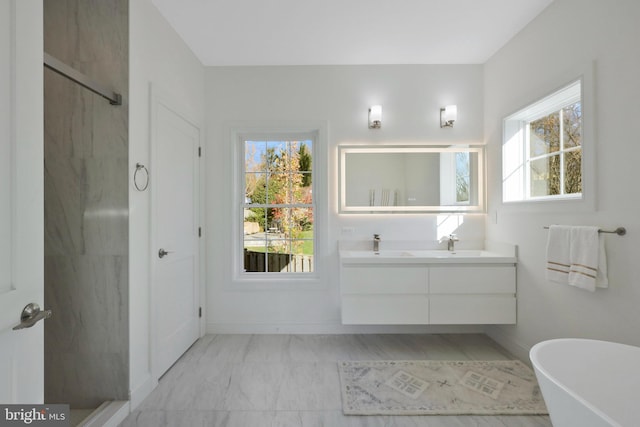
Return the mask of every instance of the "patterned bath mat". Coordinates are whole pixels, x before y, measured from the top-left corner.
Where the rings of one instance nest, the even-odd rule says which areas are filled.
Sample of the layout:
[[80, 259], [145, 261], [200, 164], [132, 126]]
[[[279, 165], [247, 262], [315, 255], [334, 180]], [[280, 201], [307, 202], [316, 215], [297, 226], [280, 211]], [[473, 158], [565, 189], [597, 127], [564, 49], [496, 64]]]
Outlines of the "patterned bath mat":
[[342, 390], [343, 413], [349, 415], [531, 415], [548, 414], [533, 370], [518, 361], [350, 361], [338, 363]]

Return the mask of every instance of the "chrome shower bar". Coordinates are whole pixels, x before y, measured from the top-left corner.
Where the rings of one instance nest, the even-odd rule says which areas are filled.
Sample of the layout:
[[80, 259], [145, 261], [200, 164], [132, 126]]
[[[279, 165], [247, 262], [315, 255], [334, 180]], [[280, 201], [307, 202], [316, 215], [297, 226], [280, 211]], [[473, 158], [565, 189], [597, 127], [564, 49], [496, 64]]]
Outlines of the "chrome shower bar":
[[122, 105], [122, 98], [120, 94], [116, 93], [105, 86], [93, 81], [88, 77], [69, 66], [52, 56], [44, 52], [44, 66], [61, 75], [75, 82], [96, 94], [101, 96], [109, 101], [111, 105]]
[[[626, 233], [626, 228], [624, 227], [618, 227], [614, 230], [603, 230], [599, 229], [598, 231], [599, 233], [616, 234], [620, 236], [624, 236]], [[545, 226], [544, 229], [549, 229], [549, 226]]]

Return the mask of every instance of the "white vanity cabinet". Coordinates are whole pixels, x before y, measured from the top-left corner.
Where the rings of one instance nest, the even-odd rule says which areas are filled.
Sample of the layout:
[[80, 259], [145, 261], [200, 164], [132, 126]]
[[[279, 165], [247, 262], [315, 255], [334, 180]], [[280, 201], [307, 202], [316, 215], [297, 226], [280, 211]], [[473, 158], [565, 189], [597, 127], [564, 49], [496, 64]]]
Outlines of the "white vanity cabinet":
[[429, 324], [512, 324], [516, 323], [516, 276], [515, 265], [431, 265], [429, 269], [429, 303], [430, 309]]
[[342, 324], [423, 324], [428, 323], [429, 303], [427, 295], [428, 287], [428, 268], [423, 265], [396, 265], [392, 264], [362, 265], [355, 264], [342, 269], [341, 280], [342, 310]]
[[486, 256], [479, 261], [472, 258], [462, 262], [458, 259], [431, 257], [411, 257], [398, 260], [391, 257], [376, 257], [372, 254], [371, 259], [360, 256], [341, 260], [341, 282], [342, 324], [516, 324], [516, 271], [515, 260], [495, 257], [495, 264]]

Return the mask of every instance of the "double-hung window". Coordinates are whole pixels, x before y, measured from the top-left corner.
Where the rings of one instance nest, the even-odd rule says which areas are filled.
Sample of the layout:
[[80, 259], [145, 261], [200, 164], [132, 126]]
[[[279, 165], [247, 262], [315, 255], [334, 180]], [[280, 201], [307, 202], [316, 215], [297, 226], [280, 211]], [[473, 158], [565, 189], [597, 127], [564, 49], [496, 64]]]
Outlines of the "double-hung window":
[[506, 118], [504, 122], [503, 166], [503, 202], [556, 199], [574, 199], [582, 197], [583, 183], [583, 159], [582, 140], [583, 130], [581, 88], [581, 81], [576, 81], [543, 99], [530, 105]]
[[314, 225], [315, 210], [313, 161], [315, 144], [315, 136], [312, 132], [294, 135], [267, 135], [244, 137], [240, 139], [243, 164], [241, 192], [242, 191], [243, 254], [242, 268], [245, 273], [292, 273], [301, 274], [314, 272], [314, 256], [316, 241]]

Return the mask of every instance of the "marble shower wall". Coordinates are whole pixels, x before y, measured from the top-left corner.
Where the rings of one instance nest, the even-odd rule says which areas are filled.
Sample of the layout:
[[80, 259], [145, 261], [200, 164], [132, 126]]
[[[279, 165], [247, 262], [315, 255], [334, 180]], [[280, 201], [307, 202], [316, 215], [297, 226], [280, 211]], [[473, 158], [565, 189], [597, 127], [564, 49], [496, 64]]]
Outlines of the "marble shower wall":
[[44, 2], [44, 44], [46, 52], [98, 82], [110, 87], [123, 96], [123, 106], [111, 106], [108, 101], [45, 68], [45, 306], [53, 310], [53, 315], [45, 324], [45, 402], [50, 403], [69, 403], [72, 408], [93, 408], [106, 400], [127, 400], [129, 387], [128, 288], [128, 0], [50, 0]]

